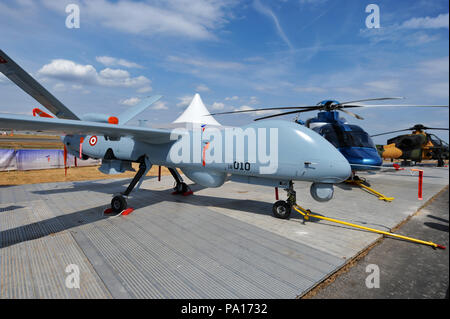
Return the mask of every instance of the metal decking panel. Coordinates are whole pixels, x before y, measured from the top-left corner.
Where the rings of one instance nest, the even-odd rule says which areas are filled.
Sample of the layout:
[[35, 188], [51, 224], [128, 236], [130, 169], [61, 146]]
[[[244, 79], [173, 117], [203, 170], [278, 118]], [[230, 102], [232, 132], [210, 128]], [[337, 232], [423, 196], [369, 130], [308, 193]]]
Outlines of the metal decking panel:
[[[376, 239], [378, 235], [320, 222], [311, 221], [303, 225], [300, 218], [294, 214], [290, 220], [275, 219], [270, 214], [274, 189], [235, 183], [227, 183], [219, 189], [203, 189], [194, 185], [195, 195], [191, 197], [174, 196], [170, 195], [171, 177], [163, 177], [161, 183], [156, 183], [154, 178], [147, 178], [140, 191], [134, 193], [128, 204], [136, 209], [130, 216], [103, 216], [102, 211], [109, 206], [111, 195], [120, 192], [129, 183], [128, 179], [79, 182], [55, 183], [0, 187], [0, 298], [293, 298], [307, 291]], [[301, 206], [313, 207], [320, 213], [358, 223], [363, 221], [372, 226], [388, 230], [413, 213], [423, 202], [417, 201], [417, 179], [405, 173], [398, 175], [374, 175], [370, 177], [378, 189], [397, 198], [393, 203], [384, 203], [358, 189], [351, 190], [336, 188], [335, 199], [327, 203], [313, 202], [308, 196], [308, 184], [295, 183]], [[444, 174], [436, 170], [429, 170], [424, 179], [424, 198], [428, 199], [448, 184], [448, 168]], [[82, 273], [80, 289], [65, 289], [65, 267], [71, 263], [79, 265]]]
[[[113, 193], [122, 187], [123, 181], [116, 181], [111, 184], [105, 183], [99, 193], [97, 183], [60, 183], [17, 186], [2, 189], [2, 198], [10, 198], [7, 202], [0, 205], [1, 240], [0, 245], [2, 293], [0, 298], [100, 298], [110, 297], [125, 298], [294, 298], [341, 265], [343, 260], [251, 225], [208, 209], [187, 204], [173, 198], [168, 190], [153, 193], [147, 190], [141, 192], [133, 199], [134, 203], [144, 201], [131, 216], [115, 218], [101, 215], [110, 197], [109, 192]], [[67, 289], [64, 284], [67, 275], [64, 270], [68, 264], [78, 264], [82, 271], [81, 289]]]

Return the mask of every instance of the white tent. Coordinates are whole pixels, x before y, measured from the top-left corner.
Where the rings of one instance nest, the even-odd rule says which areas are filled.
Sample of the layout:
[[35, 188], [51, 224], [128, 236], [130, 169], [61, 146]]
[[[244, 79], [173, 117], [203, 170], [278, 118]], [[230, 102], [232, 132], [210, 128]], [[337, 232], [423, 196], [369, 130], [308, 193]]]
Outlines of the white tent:
[[221, 124], [216, 121], [212, 116], [205, 116], [210, 114], [203, 102], [198, 92], [194, 97], [190, 104], [186, 109], [173, 123], [194, 123], [221, 126]]

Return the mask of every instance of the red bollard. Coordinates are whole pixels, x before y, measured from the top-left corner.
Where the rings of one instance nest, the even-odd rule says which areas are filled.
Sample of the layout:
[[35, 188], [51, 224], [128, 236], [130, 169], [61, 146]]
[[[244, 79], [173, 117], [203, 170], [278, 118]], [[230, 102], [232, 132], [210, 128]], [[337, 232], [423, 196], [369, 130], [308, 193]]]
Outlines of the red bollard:
[[419, 170], [419, 174], [418, 187], [418, 198], [419, 200], [423, 200], [422, 193], [423, 177], [423, 170]]
[[159, 166], [158, 171], [158, 181], [161, 181], [161, 166]]
[[276, 186], [275, 188], [275, 197], [278, 202], [279, 199], [278, 189]]

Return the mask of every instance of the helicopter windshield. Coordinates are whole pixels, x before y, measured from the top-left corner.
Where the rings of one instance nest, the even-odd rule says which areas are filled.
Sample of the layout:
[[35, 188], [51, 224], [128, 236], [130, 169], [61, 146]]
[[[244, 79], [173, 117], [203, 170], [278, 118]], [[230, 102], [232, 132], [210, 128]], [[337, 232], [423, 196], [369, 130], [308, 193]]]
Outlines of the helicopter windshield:
[[367, 133], [360, 128], [354, 125], [348, 125], [351, 131], [344, 130], [341, 126], [330, 124], [328, 124], [323, 126], [314, 128], [314, 130], [327, 139], [331, 143], [336, 147], [359, 147], [376, 148], [372, 140]]
[[442, 146], [446, 146], [446, 143], [439, 138], [437, 136], [433, 134], [429, 134], [431, 141], [434, 145], [434, 146], [438, 146], [440, 147]]
[[358, 147], [365, 147], [374, 148], [375, 146], [373, 142], [367, 133], [363, 131], [352, 131], [348, 132], [345, 132], [344, 136], [346, 136], [347, 142], [349, 145], [347, 146]]

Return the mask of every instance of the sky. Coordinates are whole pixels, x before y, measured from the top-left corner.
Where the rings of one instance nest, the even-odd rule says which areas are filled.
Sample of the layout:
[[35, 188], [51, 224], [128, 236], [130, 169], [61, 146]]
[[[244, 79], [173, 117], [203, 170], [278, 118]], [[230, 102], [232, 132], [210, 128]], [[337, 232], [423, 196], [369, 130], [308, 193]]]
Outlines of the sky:
[[[268, 107], [313, 105], [325, 99], [342, 101], [379, 97], [406, 97], [394, 103], [410, 104], [449, 105], [449, 2], [445, 0], [270, 0], [155, 0], [151, 1], [111, 0], [2, 0], [0, 4], [0, 48], [12, 58], [77, 115], [95, 112], [116, 116], [145, 97], [158, 94], [164, 97], [140, 116], [149, 126], [171, 122], [183, 112], [195, 93], [199, 93], [210, 112], [219, 112]], [[370, 134], [407, 128], [419, 123], [433, 127], [449, 127], [448, 108], [379, 107], [351, 109], [365, 119], [361, 121], [343, 114], [349, 123], [360, 125]], [[0, 74], [0, 113], [31, 114], [32, 109], [40, 105]], [[216, 120], [225, 125], [245, 125], [261, 114], [217, 115]], [[380, 28], [368, 28], [365, 21], [371, 13], [365, 10], [370, 3], [379, 6]], [[65, 21], [74, 22], [65, 10], [70, 3], [79, 7], [79, 28], [68, 28]], [[448, 142], [448, 131], [435, 131], [434, 133]], [[385, 143], [388, 136], [374, 138], [375, 143]], [[300, 115], [303, 120], [314, 116], [316, 111]], [[287, 115], [281, 119], [292, 120], [295, 116]]]

